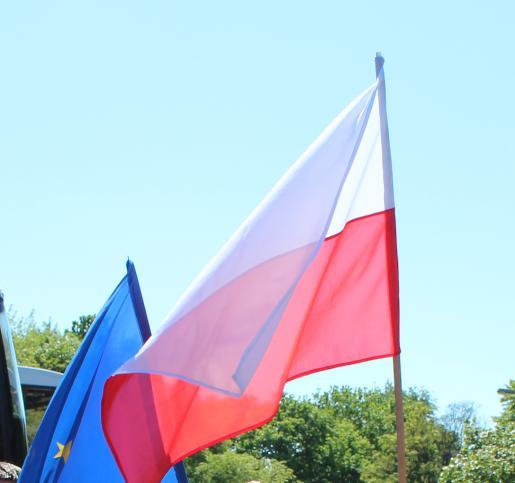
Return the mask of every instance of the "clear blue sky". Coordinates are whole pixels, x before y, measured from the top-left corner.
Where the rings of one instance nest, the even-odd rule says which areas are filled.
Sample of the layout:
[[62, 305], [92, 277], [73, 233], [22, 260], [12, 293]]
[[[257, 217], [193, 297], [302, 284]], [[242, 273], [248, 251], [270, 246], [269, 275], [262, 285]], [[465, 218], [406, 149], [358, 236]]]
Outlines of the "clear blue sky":
[[[373, 56], [378, 49], [384, 53], [397, 211], [400, 266], [403, 385], [429, 388], [442, 408], [452, 401], [475, 400], [484, 419], [499, 412], [497, 389], [515, 376], [514, 282], [515, 262], [515, 121], [513, 2], [264, 1], [257, 2], [89, 1], [5, 2], [0, 9], [0, 200], [1, 204], [0, 283], [8, 303], [25, 316], [34, 308], [38, 321], [50, 318], [63, 327], [82, 314], [97, 312], [124, 273], [127, 255], [135, 261], [152, 326], [157, 327], [188, 284], [280, 176], [343, 107], [374, 80]], [[332, 384], [381, 385], [392, 378], [390, 359], [314, 375], [291, 384], [289, 390], [301, 395]]]

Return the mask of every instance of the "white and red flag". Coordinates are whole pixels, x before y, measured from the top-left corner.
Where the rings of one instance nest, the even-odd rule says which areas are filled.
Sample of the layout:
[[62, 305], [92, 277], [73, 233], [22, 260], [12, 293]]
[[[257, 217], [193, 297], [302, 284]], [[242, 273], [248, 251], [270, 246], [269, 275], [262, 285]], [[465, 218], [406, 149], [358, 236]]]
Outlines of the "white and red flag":
[[275, 416], [286, 381], [329, 368], [399, 354], [398, 278], [394, 205], [390, 158], [388, 148], [385, 112], [379, 93], [385, 91], [382, 71], [375, 83], [356, 99], [338, 116], [290, 169], [197, 278], [171, 312], [159, 332], [153, 335], [133, 359], [129, 360], [105, 385], [102, 413], [104, 431], [122, 472], [129, 482], [158, 481], [172, 465], [191, 454], [225, 439], [264, 424]]

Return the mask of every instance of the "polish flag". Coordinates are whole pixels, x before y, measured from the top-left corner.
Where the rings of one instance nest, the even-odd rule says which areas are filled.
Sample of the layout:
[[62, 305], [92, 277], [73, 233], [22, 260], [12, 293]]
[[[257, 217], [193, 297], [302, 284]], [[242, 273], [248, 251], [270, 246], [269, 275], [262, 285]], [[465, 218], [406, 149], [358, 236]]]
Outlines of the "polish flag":
[[161, 329], [106, 383], [102, 405], [103, 430], [127, 482], [159, 481], [172, 465], [194, 453], [223, 440], [265, 424], [276, 415], [285, 383], [300, 376], [330, 368], [395, 355], [400, 353], [397, 255], [393, 190], [384, 98], [384, 78], [381, 72], [375, 83], [343, 110], [284, 176], [191, 285], [167, 318]]

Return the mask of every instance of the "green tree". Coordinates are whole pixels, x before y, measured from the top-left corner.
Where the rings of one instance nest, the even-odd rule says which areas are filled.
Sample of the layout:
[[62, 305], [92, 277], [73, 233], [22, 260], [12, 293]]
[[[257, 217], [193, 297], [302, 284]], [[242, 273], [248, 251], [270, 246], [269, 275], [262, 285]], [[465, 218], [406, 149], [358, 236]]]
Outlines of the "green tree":
[[71, 328], [71, 332], [77, 336], [81, 340], [83, 340], [95, 319], [95, 315], [93, 314], [86, 315], [80, 316], [78, 320], [72, 321]]
[[[315, 399], [318, 405], [333, 407], [339, 418], [350, 419], [362, 434], [366, 437], [373, 449], [370, 456], [363, 462], [360, 474], [361, 481], [372, 482], [397, 482], [397, 456], [395, 414], [395, 401], [392, 385], [387, 385], [384, 390], [368, 389], [334, 388], [325, 393], [318, 394]], [[404, 393], [404, 407], [408, 480], [415, 482], [423, 482], [436, 481], [442, 467], [450, 458], [449, 440], [454, 444], [455, 438], [450, 437], [449, 432], [437, 419], [435, 414], [436, 408], [427, 391], [412, 389]]]
[[298, 400], [291, 396], [284, 396], [277, 417], [268, 424], [256, 430], [241, 436], [234, 442], [237, 451], [250, 453], [258, 457], [272, 458], [286, 462], [298, 479], [308, 482], [328, 482], [341, 481], [352, 482], [359, 481], [360, 468], [364, 460], [370, 455], [371, 447], [366, 438], [361, 435], [352, 421], [338, 418], [334, 410], [327, 407], [320, 407], [308, 400]]
[[[435, 419], [435, 407], [428, 400], [413, 398], [408, 395], [404, 401], [406, 448], [407, 470], [409, 482], [436, 482], [441, 469], [445, 462], [444, 457], [447, 452], [444, 447], [446, 429]], [[363, 481], [372, 482], [397, 482], [397, 458], [396, 435], [395, 431], [391, 431], [379, 437], [379, 447], [365, 466], [363, 472]]]
[[470, 483], [510, 483], [515, 481], [515, 423], [510, 422], [498, 425], [493, 429], [483, 429], [470, 427], [465, 430], [464, 444], [460, 453], [451, 460], [450, 464], [442, 470], [440, 482], [445, 483], [465, 482]]
[[[384, 389], [354, 389], [347, 387], [337, 387], [316, 394], [310, 399], [299, 400], [291, 396], [284, 397], [277, 417], [267, 425], [237, 438], [233, 443], [236, 451], [249, 453], [257, 457], [269, 457], [284, 461], [294, 472], [297, 478], [307, 482], [332, 482], [336, 481], [357, 482], [397, 481], [395, 403], [392, 387], [388, 386]], [[436, 481], [443, 465], [451, 458], [451, 445], [456, 444], [456, 439], [435, 416], [436, 408], [427, 392], [420, 390], [409, 390], [404, 395], [407, 454], [409, 481], [418, 482]]]
[[387, 385], [384, 390], [378, 389], [354, 388], [344, 386], [340, 387], [332, 387], [329, 391], [319, 392], [314, 396], [314, 403], [320, 408], [330, 408], [334, 411], [337, 418], [351, 421], [359, 431], [371, 444], [375, 448], [379, 448], [379, 438], [384, 434], [391, 432], [395, 427], [395, 409], [392, 385]]
[[11, 317], [10, 321], [17, 359], [19, 364], [48, 369], [63, 373], [80, 345], [81, 341], [77, 335], [69, 331], [60, 331], [53, 322], [36, 323], [32, 315], [27, 318], [23, 318]]
[[[493, 429], [482, 429], [470, 424], [465, 428], [463, 445], [460, 451], [442, 471], [440, 481], [444, 483], [456, 482], [485, 483], [506, 483], [515, 481], [515, 394], [508, 393], [502, 395], [501, 401], [504, 409], [498, 418], [494, 418], [496, 425]], [[515, 390], [515, 381], [511, 380], [505, 389]]]
[[510, 380], [508, 384], [504, 387], [505, 391], [501, 396], [501, 403], [503, 407], [503, 411], [499, 417], [494, 420], [499, 424], [504, 425], [510, 422], [515, 424], [515, 380]]
[[298, 481], [294, 478], [293, 471], [284, 464], [276, 460], [264, 458], [259, 459], [249, 454], [239, 454], [231, 450], [221, 453], [217, 453], [207, 452], [205, 460], [200, 463], [192, 470], [188, 474], [189, 478], [192, 483], [242, 483], [252, 481], [258, 481], [261, 483], [288, 483]]

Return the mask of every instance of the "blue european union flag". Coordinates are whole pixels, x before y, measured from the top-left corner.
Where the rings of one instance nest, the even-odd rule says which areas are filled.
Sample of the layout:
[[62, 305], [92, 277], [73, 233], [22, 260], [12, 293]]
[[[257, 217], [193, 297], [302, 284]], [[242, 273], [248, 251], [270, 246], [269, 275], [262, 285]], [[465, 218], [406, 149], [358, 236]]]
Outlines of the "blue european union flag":
[[[135, 354], [150, 335], [150, 330], [134, 265], [128, 260], [127, 273], [95, 319], [77, 353], [68, 367], [47, 409], [23, 466], [20, 481], [24, 483], [49, 482], [124, 482], [105, 439], [101, 424], [101, 400], [105, 380], [127, 360]], [[181, 462], [170, 471], [162, 481], [169, 483], [176, 482], [188, 482]]]

